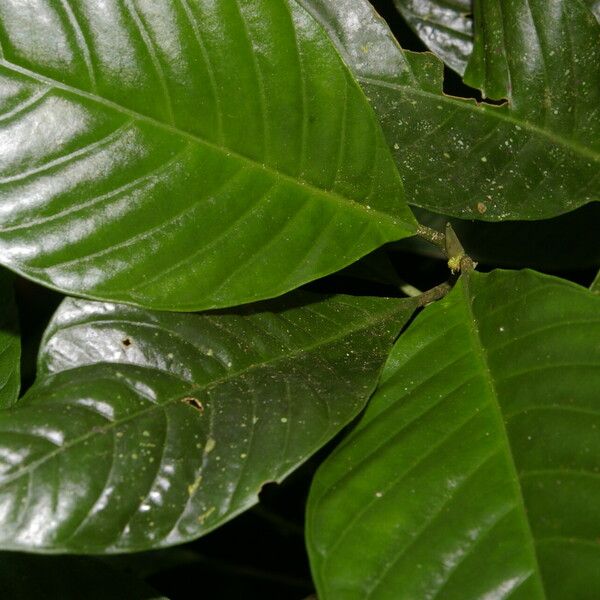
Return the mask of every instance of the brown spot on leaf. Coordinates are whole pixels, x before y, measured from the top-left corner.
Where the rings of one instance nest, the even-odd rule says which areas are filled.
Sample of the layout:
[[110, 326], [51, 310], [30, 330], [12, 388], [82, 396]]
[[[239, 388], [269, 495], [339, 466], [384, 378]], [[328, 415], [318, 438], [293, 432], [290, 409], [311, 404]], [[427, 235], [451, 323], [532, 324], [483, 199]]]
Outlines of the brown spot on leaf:
[[197, 398], [193, 397], [184, 397], [181, 401], [187, 404], [193, 408], [197, 410], [202, 414], [203, 414], [204, 410], [204, 408], [202, 404]]
[[487, 210], [487, 206], [482, 202], [478, 202], [477, 205], [477, 210], [480, 214], [484, 214]]
[[126, 347], [128, 347], [132, 345], [132, 342], [130, 338], [129, 337], [122, 339], [122, 345]]

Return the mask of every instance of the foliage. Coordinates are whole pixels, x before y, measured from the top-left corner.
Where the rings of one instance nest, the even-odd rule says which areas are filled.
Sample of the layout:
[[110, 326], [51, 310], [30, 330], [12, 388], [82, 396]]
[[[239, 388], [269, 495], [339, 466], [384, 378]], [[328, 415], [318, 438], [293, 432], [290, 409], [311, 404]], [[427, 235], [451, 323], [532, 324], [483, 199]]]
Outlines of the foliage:
[[516, 272], [498, 271], [488, 275], [466, 274], [445, 298], [422, 312], [399, 340], [389, 358], [378, 389], [360, 423], [319, 469], [309, 500], [308, 538], [317, 580], [326, 597], [423, 598], [433, 593], [444, 598], [476, 598], [498, 589], [528, 598], [544, 598], [543, 587], [550, 598], [582, 598], [600, 585], [593, 549], [600, 532], [600, 517], [595, 500], [598, 494], [599, 418], [596, 403], [599, 380], [600, 299], [583, 288], [529, 271]]
[[[455, 598], [594, 599], [600, 586], [600, 406], [600, 313], [598, 175], [600, 171], [600, 14], [596, 0], [371, 0], [59, 0], [4, 0], [0, 5], [0, 412], [0, 596], [8, 598], [189, 598], [180, 585], [194, 575], [215, 597], [303, 598], [315, 589], [319, 600]], [[257, 564], [255, 545], [273, 538], [277, 549], [265, 564]]]

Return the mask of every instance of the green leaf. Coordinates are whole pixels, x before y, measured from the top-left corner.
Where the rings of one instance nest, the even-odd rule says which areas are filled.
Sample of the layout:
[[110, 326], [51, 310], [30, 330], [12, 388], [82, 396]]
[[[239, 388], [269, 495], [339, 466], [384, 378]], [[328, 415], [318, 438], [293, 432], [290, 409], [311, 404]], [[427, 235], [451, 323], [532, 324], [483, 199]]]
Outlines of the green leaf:
[[192, 310], [229, 306], [278, 295], [303, 283], [339, 269], [386, 242], [414, 234], [416, 223], [403, 201], [402, 184], [372, 109], [320, 26], [293, 0], [182, 0], [172, 1], [113, 0], [108, 3], [35, 1], [8, 0], [0, 3], [0, 248], [0, 262], [31, 279], [68, 293], [171, 310]]
[[5, 270], [0, 269], [0, 304], [2, 308], [0, 314], [0, 409], [10, 407], [17, 401], [20, 388], [20, 366], [21, 348], [17, 310], [13, 288], [13, 276]]
[[567, 599], [592, 600], [600, 587], [600, 412], [598, 397], [600, 382], [600, 298], [577, 285], [529, 271], [517, 272], [496, 271], [491, 274], [463, 277], [447, 298], [426, 308], [399, 339], [386, 365], [380, 386], [359, 424], [317, 472], [309, 500], [307, 532], [313, 571], [321, 600], [437, 598], [464, 600], [479, 598]]
[[[396, 7], [414, 32], [418, 35], [423, 43], [447, 65], [463, 76], [473, 50], [473, 22], [470, 15], [473, 9], [473, 0], [394, 0]], [[584, 0], [594, 15], [600, 22], [600, 0]], [[500, 5], [490, 3], [493, 11]]]
[[[473, 8], [473, 0], [394, 0], [396, 7], [409, 25], [425, 45], [447, 65], [463, 76], [473, 50], [473, 25], [471, 15]], [[584, 0], [584, 2], [600, 22], [600, 0]], [[498, 3], [491, 8], [497, 8]]]
[[95, 559], [80, 557], [57, 557], [29, 555], [21, 553], [1, 553], [0, 558], [0, 596], [9, 600], [80, 600], [84, 598], [88, 600], [168, 600], [164, 596], [152, 590], [142, 582], [129, 575], [112, 568]]
[[379, 117], [402, 174], [409, 203], [437, 212], [464, 218], [491, 220], [550, 218], [600, 198], [596, 181], [600, 166], [600, 34], [600, 25], [583, 5], [572, 0], [556, 2], [552, 11], [548, 10], [546, 0], [531, 0], [533, 13], [522, 10], [523, 1], [509, 3], [511, 19], [506, 32], [511, 45], [508, 60], [513, 78], [507, 106], [492, 106], [443, 94], [443, 64], [431, 54], [402, 52], [390, 31], [365, 0], [307, 0], [314, 14], [325, 26], [368, 96]]
[[600, 293], [600, 272], [599, 270], [595, 278], [590, 287], [591, 291], [595, 293]]
[[201, 315], [152, 312], [131, 307], [67, 299], [57, 313], [43, 341], [39, 363], [40, 379], [14, 409], [0, 415], [0, 547], [43, 552], [125, 552], [168, 546], [199, 537], [254, 504], [263, 484], [283, 479], [357, 415], [372, 392], [395, 336], [415, 308], [415, 301], [337, 296], [329, 299], [301, 295], [236, 311]]
[[460, 74], [464, 74], [467, 64], [473, 48], [473, 28], [472, 19], [467, 16], [472, 10], [472, 0], [394, 0], [395, 6], [409, 25], [427, 47], [450, 67]]
[[585, 0], [585, 2], [588, 6], [599, 22], [600, 20], [600, 0]]
[[[546, 0], [529, 0], [485, 2], [473, 0], [474, 24], [474, 46], [464, 77], [466, 83], [482, 90], [485, 97], [508, 100], [514, 113], [559, 135], [573, 138], [574, 142], [593, 147], [598, 130], [586, 123], [586, 117], [594, 117], [592, 110], [598, 99], [596, 88], [600, 77], [600, 68], [594, 62], [600, 54], [599, 46], [600, 38], [598, 22], [583, 2], [561, 0], [549, 11]], [[570, 114], [577, 108], [583, 112], [580, 117]], [[540, 98], [539, 102], [531, 102], [535, 98]], [[585, 65], [579, 65], [580, 61], [586, 61]]]

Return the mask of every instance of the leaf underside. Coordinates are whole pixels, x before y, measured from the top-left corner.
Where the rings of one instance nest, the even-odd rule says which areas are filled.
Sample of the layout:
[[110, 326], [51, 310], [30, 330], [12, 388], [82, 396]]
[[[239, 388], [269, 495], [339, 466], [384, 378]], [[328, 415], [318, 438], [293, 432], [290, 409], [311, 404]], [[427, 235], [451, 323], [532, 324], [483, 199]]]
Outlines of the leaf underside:
[[[412, 29], [426, 46], [447, 65], [463, 76], [473, 49], [473, 26], [472, 22], [473, 0], [394, 0], [397, 9]], [[583, 0], [599, 22], [600, 20], [600, 0]]]
[[256, 503], [259, 491], [266, 482], [279, 481], [331, 438], [360, 411], [373, 390], [395, 336], [416, 307], [413, 300], [337, 297], [322, 299], [307, 294], [231, 312], [200, 315], [152, 312], [127, 306], [66, 299], [60, 307], [45, 336], [39, 360], [37, 381], [15, 408], [0, 414], [0, 547], [38, 552], [110, 553], [136, 551], [182, 543], [202, 535]]
[[308, 281], [341, 268], [388, 241], [412, 235], [416, 224], [404, 202], [402, 184], [376, 119], [365, 98], [320, 26], [293, 0], [160, 0], [150, 3], [139, 0], [79, 1], [5, 0], [0, 5], [0, 263], [26, 276], [67, 293], [170, 310], [194, 310], [235, 305], [281, 294]]
[[446, 64], [460, 74], [463, 75], [473, 48], [473, 30], [472, 19], [468, 17], [472, 10], [472, 0], [393, 0], [397, 9], [412, 29], [428, 48]]
[[442, 63], [429, 53], [402, 52], [388, 28], [366, 0], [305, 0], [330, 34], [376, 110], [402, 175], [409, 203], [448, 215], [494, 221], [510, 219], [531, 220], [556, 216], [598, 199], [600, 166], [600, 24], [585, 5], [571, 0], [556, 1], [550, 11], [546, 0], [497, 0], [480, 4], [486, 8], [474, 16], [478, 36], [467, 72], [469, 84], [488, 90], [491, 97], [507, 98], [508, 103], [499, 107], [444, 95]]
[[593, 600], [600, 585], [600, 412], [598, 397], [600, 382], [600, 298], [575, 285], [529, 271], [496, 273], [464, 277], [444, 300], [426, 308], [400, 338], [390, 356], [377, 391], [360, 423], [318, 471], [309, 499], [307, 532], [309, 551], [320, 598], [324, 600], [436, 598], [464, 600], [484, 598]]

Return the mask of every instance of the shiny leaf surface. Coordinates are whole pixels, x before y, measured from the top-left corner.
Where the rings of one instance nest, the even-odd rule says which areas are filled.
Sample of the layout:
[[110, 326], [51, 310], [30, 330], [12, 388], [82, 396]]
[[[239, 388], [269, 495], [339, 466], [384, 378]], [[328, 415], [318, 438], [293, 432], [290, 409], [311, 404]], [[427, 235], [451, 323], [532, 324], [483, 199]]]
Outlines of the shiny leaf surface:
[[[488, 7], [510, 4], [506, 25], [510, 49], [494, 47], [495, 51], [508, 52], [504, 61], [493, 59], [511, 73], [511, 87], [507, 106], [493, 106], [448, 96], [443, 93], [443, 64], [431, 54], [402, 52], [387, 27], [365, 0], [305, 0], [327, 29], [367, 94], [379, 117], [402, 174], [409, 202], [436, 212], [466, 218], [490, 220], [551, 218], [599, 198], [597, 180], [600, 167], [600, 24], [582, 3], [563, 0], [553, 3], [553, 9], [548, 11], [546, 0], [531, 0], [532, 12], [527, 12], [523, 2], [490, 2]], [[499, 25], [493, 19], [485, 23], [494, 33], [493, 40], [500, 38]], [[485, 87], [483, 79], [474, 75], [472, 67], [469, 83]]]
[[171, 310], [191, 310], [229, 306], [278, 295], [305, 282], [341, 268], [385, 242], [413, 234], [415, 222], [404, 202], [401, 182], [373, 111], [321, 27], [293, 0], [133, 0], [83, 1], [7, 0], [0, 3], [0, 262], [32, 279], [68, 293]]
[[[446, 64], [460, 74], [464, 74], [473, 49], [473, 24], [472, 20], [473, 0], [394, 0], [397, 9], [424, 44]], [[600, 0], [583, 0], [594, 15], [600, 22]]]
[[0, 409], [12, 406], [17, 400], [20, 388], [20, 361], [21, 351], [18, 318], [13, 289], [13, 278], [10, 273], [2, 269], [0, 273], [0, 394]]
[[38, 556], [19, 553], [1, 553], [0, 558], [0, 596], [9, 600], [83, 600], [158, 600], [169, 600], [130, 575], [123, 573], [104, 564], [97, 559], [78, 557], [60, 557]]
[[0, 547], [43, 552], [123, 552], [167, 546], [191, 540], [211, 530], [255, 503], [263, 483], [281, 480], [359, 413], [372, 391], [396, 334], [415, 308], [413, 301], [336, 296], [327, 300], [305, 295], [253, 306], [240, 311], [200, 315], [152, 312], [127, 306], [66, 299], [46, 333], [40, 356], [38, 381], [14, 409], [0, 413]]
[[574, 284], [529, 271], [517, 272], [496, 271], [491, 274], [464, 277], [445, 299], [426, 308], [398, 340], [385, 368], [379, 388], [357, 426], [322, 466], [310, 492], [307, 532], [312, 565], [321, 600], [443, 598], [447, 600], [467, 600], [484, 598], [593, 600], [600, 586], [600, 409], [598, 394], [600, 387], [600, 298]]
[[472, 0], [394, 0], [395, 6], [410, 26], [428, 48], [453, 69], [462, 75], [465, 70], [473, 48], [473, 30], [472, 19], [468, 17], [472, 10]]

